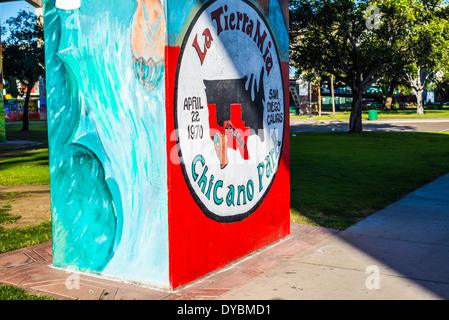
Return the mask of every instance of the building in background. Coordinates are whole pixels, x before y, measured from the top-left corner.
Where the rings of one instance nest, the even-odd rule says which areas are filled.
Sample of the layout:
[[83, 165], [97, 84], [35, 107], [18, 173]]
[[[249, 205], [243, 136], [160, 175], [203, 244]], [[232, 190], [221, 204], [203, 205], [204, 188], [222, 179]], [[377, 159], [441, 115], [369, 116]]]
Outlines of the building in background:
[[300, 77], [296, 78], [294, 77], [290, 77], [290, 112], [299, 115], [307, 115], [310, 113], [309, 108], [311, 96], [310, 98], [309, 94], [309, 82]]
[[[29, 104], [29, 120], [47, 120], [46, 109], [45, 84], [45, 78], [40, 76], [40, 80], [35, 85], [32, 89]], [[5, 94], [4, 98], [4, 113], [6, 122], [22, 121], [23, 117], [24, 105], [25, 101], [26, 87], [22, 86], [23, 95], [17, 97], [13, 97], [9, 94]], [[20, 86], [19, 82], [17, 86]]]

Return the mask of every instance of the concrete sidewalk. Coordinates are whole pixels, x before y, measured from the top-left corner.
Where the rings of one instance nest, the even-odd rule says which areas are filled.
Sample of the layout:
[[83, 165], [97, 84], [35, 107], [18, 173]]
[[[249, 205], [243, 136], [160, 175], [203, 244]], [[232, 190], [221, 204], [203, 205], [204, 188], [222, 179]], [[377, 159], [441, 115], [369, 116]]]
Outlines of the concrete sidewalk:
[[[390, 119], [368, 120], [363, 120], [363, 125], [364, 131], [385, 131], [408, 132], [449, 132], [449, 119], [430, 118], [428, 119]], [[349, 130], [349, 120], [316, 120], [292, 118], [290, 120], [290, 131], [294, 133], [320, 131], [343, 131], [345, 132]]]
[[357, 224], [324, 240], [307, 251], [289, 259], [280, 266], [244, 285], [220, 297], [220, 299], [349, 299], [371, 299], [375, 300], [398, 299], [416, 300], [431, 299], [449, 299], [449, 175], [446, 175], [408, 195], [399, 201], [374, 214]]
[[161, 290], [134, 285], [114, 280], [97, 277], [90, 274], [73, 272], [52, 267], [52, 246], [50, 242], [10, 252], [0, 255], [0, 284], [14, 286], [35, 293], [54, 297], [58, 299], [102, 300], [212, 300], [250, 282], [254, 279], [281, 265], [293, 257], [305, 251], [336, 233], [336, 230], [304, 225], [291, 224], [291, 235], [280, 241], [241, 259], [229, 265], [185, 286], [172, 291]]
[[14, 149], [19, 149], [37, 146], [39, 145], [43, 145], [43, 143], [39, 142], [28, 141], [22, 140], [8, 140], [4, 142], [0, 142], [0, 151]]
[[175, 291], [162, 291], [95, 277], [90, 275], [73, 273], [51, 267], [51, 244], [47, 243], [0, 255], [0, 283], [13, 285], [30, 291], [53, 296], [60, 299], [100, 299], [115, 300], [120, 299], [173, 300], [183, 299], [252, 300], [282, 299], [289, 300], [325, 299], [340, 300], [369, 299], [373, 300], [402, 299], [449, 299], [449, 174], [427, 185], [342, 232], [323, 228], [292, 224], [292, 234], [283, 240]]

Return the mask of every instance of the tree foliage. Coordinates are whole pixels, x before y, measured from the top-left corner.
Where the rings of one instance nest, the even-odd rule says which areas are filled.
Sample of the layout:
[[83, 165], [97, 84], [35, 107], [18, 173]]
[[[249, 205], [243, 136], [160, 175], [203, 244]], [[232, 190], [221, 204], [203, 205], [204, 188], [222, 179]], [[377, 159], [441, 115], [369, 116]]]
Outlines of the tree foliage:
[[40, 77], [44, 75], [44, 66], [45, 62], [44, 51], [44, 41], [43, 20], [41, 16], [36, 17], [33, 13], [23, 10], [18, 13], [17, 17], [13, 17], [6, 20], [5, 26], [2, 26], [2, 43], [3, 53], [4, 75], [10, 85], [14, 84], [17, 79], [21, 85], [25, 87], [26, 98], [25, 99], [22, 131], [28, 131], [28, 106], [31, 92], [33, 87]]
[[410, 29], [410, 33], [405, 45], [408, 49], [407, 55], [403, 58], [406, 62], [404, 67], [403, 78], [408, 84], [417, 99], [418, 105], [417, 112], [422, 115], [423, 111], [422, 93], [435, 78], [437, 72], [442, 72], [446, 73], [449, 68], [448, 62], [449, 40], [449, 22], [447, 18], [447, 7], [442, 1], [434, 0], [432, 1], [415, 1], [416, 19]]
[[[394, 0], [380, 0], [376, 1], [360, 0], [292, 0], [290, 4], [291, 63], [300, 71], [313, 70], [322, 73], [329, 73], [334, 75], [336, 79], [344, 83], [352, 89], [353, 98], [350, 121], [350, 132], [362, 132], [361, 109], [362, 95], [369, 87], [385, 75], [398, 75], [407, 67], [412, 68], [414, 59], [422, 53], [421, 49], [432, 45], [439, 46], [432, 38], [439, 24], [435, 22], [430, 23], [430, 28], [421, 30], [417, 27], [434, 15], [424, 15], [422, 13], [439, 12], [438, 19], [446, 19], [438, 10], [441, 6], [441, 1]], [[429, 55], [428, 59], [440, 60], [441, 58], [434, 55]], [[378, 15], [373, 12], [373, 8], [378, 10]], [[419, 42], [421, 38], [430, 42]]]

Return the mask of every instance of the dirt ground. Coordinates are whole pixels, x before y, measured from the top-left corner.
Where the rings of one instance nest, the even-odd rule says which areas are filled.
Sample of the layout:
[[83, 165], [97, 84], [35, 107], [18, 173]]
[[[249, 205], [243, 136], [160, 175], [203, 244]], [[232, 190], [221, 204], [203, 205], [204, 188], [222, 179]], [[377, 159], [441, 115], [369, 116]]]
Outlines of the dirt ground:
[[[9, 214], [13, 216], [18, 215], [22, 217], [11, 223], [0, 223], [0, 227], [5, 228], [20, 228], [28, 226], [40, 224], [43, 220], [47, 220], [51, 218], [50, 196], [50, 184], [45, 185], [28, 185], [8, 186], [0, 185], [0, 208], [6, 208]], [[44, 140], [47, 136], [47, 131], [29, 131], [25, 132], [17, 131], [17, 132], [7, 132], [7, 141], [0, 144], [0, 157], [15, 156], [30, 148], [39, 147], [44, 145], [42, 142], [28, 141], [29, 138]]]
[[14, 215], [20, 215], [21, 218], [12, 223], [6, 223], [0, 224], [1, 227], [6, 228], [23, 227], [40, 224], [43, 220], [50, 219], [51, 215], [50, 198], [50, 185], [20, 185], [18, 186], [0, 186], [0, 208], [7, 206], [10, 206], [9, 214]]

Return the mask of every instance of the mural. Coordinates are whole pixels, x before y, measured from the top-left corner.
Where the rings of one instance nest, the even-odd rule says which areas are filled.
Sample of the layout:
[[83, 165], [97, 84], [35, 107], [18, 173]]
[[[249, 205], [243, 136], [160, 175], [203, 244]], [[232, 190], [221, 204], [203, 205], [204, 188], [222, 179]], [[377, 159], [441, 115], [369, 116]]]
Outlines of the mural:
[[2, 57], [1, 38], [0, 40], [0, 142], [2, 142], [6, 141], [5, 122], [4, 99], [3, 96], [3, 72]]
[[44, 0], [47, 111], [49, 134], [53, 243], [53, 263], [56, 267], [69, 268], [163, 288], [177, 288], [289, 234], [289, 176], [288, 103], [288, 0], [132, 0], [128, 1]]
[[[25, 100], [23, 99], [4, 99], [5, 105], [4, 103], [5, 121], [22, 121], [23, 119], [24, 106]], [[29, 120], [41, 120], [41, 111], [38, 105], [39, 104], [37, 100], [30, 100], [28, 108], [29, 108], [29, 115], [28, 113]]]
[[46, 94], [45, 77], [41, 76], [40, 78], [39, 76], [39, 106], [38, 111], [40, 120], [47, 120], [47, 115], [46, 98]]
[[137, 77], [143, 86], [145, 90], [150, 91], [160, 86], [162, 82], [164, 73], [164, 57], [166, 41], [166, 27], [163, 7], [160, 0], [137, 0], [137, 7], [134, 16], [134, 24], [131, 37], [134, 69]]
[[284, 126], [284, 105], [282, 72], [276, 43], [269, 27], [263, 16], [250, 1], [215, 1], [204, 5], [194, 18], [188, 30], [181, 50], [177, 74], [175, 106], [175, 128], [178, 132], [178, 147], [183, 160], [183, 171], [192, 193], [205, 214], [219, 222], [235, 222], [245, 218], [255, 211], [269, 189], [277, 171], [282, 147]]
[[[47, 84], [47, 107], [49, 134], [54, 265], [63, 268], [73, 268], [131, 281], [138, 281], [160, 287], [168, 287], [167, 164], [165, 145], [165, 86], [157, 85], [156, 81], [163, 83], [164, 62], [159, 49], [152, 51], [151, 40], [156, 39], [163, 43], [162, 34], [164, 17], [160, 1], [124, 1], [44, 0]], [[152, 10], [156, 2], [158, 10]]]
[[[251, 1], [242, 0], [188, 1], [168, 1], [167, 15], [168, 27], [166, 63], [167, 112], [174, 111], [167, 116], [167, 134], [169, 141], [170, 158], [175, 164], [169, 164], [169, 209], [170, 270], [171, 284], [175, 287], [193, 280], [286, 236], [290, 231], [289, 212], [289, 161], [288, 108], [288, 1], [270, 0]], [[169, 99], [173, 91], [173, 102]]]

